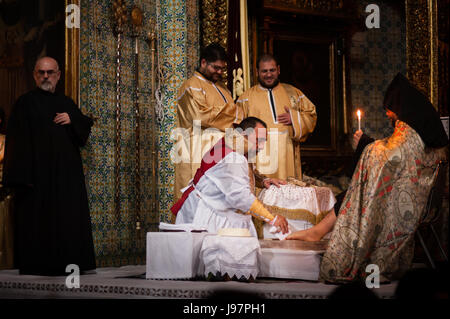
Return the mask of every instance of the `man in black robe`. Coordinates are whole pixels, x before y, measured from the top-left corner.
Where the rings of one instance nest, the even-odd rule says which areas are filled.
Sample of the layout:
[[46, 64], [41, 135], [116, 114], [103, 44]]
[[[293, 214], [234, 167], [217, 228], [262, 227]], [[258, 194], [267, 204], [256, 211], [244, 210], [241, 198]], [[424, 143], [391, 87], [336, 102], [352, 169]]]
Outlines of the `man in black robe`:
[[15, 189], [15, 267], [19, 269], [20, 274], [49, 275], [66, 275], [66, 265], [77, 264], [81, 271], [96, 269], [89, 208], [81, 158], [79, 148], [87, 142], [93, 122], [89, 117], [83, 115], [72, 99], [54, 92], [60, 77], [58, 63], [53, 58], [45, 57], [37, 60], [34, 72], [34, 79], [38, 88], [23, 95], [17, 100], [8, 123], [4, 167], [3, 185]]

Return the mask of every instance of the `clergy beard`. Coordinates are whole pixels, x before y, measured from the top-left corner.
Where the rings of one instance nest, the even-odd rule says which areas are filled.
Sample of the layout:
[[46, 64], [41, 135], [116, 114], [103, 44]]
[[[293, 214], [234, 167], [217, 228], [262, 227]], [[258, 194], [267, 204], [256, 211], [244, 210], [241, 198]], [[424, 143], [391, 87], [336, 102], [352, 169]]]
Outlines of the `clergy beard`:
[[218, 81], [214, 79], [212, 74], [208, 75], [207, 76], [206, 72], [202, 72], [199, 70], [197, 70], [203, 77], [209, 81], [214, 82], [212, 83], [216, 83]]
[[53, 86], [51, 82], [47, 81], [43, 81], [39, 86], [39, 88], [40, 88], [45, 91], [51, 92], [55, 91], [53, 89]]
[[261, 83], [259, 84], [265, 88], [270, 89], [271, 89], [275, 87], [279, 84], [279, 79], [276, 79], [272, 85], [268, 86], [262, 81], [261, 81], [259, 77], [258, 76], [258, 82]]

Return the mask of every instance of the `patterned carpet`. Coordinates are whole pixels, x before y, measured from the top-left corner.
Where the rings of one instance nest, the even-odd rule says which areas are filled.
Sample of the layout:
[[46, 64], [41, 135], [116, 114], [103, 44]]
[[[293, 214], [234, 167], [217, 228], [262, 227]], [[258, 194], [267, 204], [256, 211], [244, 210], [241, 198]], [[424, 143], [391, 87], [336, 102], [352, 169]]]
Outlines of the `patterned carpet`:
[[[209, 298], [213, 292], [220, 290], [229, 290], [242, 293], [251, 293], [265, 299], [325, 299], [337, 286], [315, 282], [305, 281], [262, 278], [250, 283], [232, 281], [224, 282], [165, 280], [145, 280], [145, 265], [127, 266], [116, 268], [100, 268], [91, 274], [81, 275], [80, 280], [80, 288], [66, 288], [66, 277], [52, 277], [19, 275], [17, 270], [0, 270], [0, 298], [4, 299], [29, 298], [39, 299], [74, 298], [93, 299], [97, 298], [118, 299], [199, 299]], [[383, 285], [373, 291], [381, 298], [386, 299], [393, 298], [397, 282]]]

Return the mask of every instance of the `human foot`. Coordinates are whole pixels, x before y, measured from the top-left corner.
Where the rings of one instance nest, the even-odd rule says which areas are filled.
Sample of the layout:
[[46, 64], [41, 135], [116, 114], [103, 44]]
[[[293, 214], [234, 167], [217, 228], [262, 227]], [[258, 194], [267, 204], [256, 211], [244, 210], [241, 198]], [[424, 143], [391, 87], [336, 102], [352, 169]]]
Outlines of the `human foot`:
[[306, 229], [308, 230], [303, 230], [295, 232], [290, 235], [285, 239], [288, 240], [298, 240], [312, 242], [316, 241], [320, 241], [322, 237], [313, 230], [311, 229]]

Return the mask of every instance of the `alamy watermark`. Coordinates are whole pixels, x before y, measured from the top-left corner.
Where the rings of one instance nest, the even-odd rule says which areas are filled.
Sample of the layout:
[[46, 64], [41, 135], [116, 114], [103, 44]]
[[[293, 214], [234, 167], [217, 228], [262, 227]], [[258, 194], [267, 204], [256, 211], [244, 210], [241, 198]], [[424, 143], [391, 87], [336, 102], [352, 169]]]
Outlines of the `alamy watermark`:
[[[67, 14], [65, 23], [67, 28], [80, 28], [80, 7], [75, 4], [71, 4], [66, 6], [66, 10], [65, 11]], [[370, 4], [366, 6], [365, 11], [366, 13], [370, 13], [366, 18], [365, 24], [368, 29], [376, 28], [380, 28], [380, 9], [378, 5], [374, 4]]]
[[374, 288], [380, 288], [380, 271], [378, 265], [374, 264], [368, 264], [365, 269], [366, 273], [370, 273], [366, 278], [366, 282], [365, 280], [366, 287], [371, 289]]
[[66, 278], [65, 284], [68, 289], [79, 288], [80, 288], [80, 269], [78, 265], [74, 264], [68, 264], [65, 270], [66, 273], [70, 273]]
[[67, 14], [65, 22], [66, 28], [80, 28], [80, 8], [78, 5], [74, 4], [69, 4], [71, 5], [67, 5], [65, 11]]
[[380, 9], [378, 5], [374, 4], [369, 4], [365, 9], [366, 14], [367, 13], [371, 13], [366, 17], [365, 23], [367, 28], [369, 29], [376, 28], [380, 28]]
[[[237, 152], [246, 155], [249, 163], [256, 163], [257, 160], [262, 173], [267, 174], [271, 174], [276, 172], [278, 168], [279, 135], [289, 133], [284, 131], [280, 132], [277, 128], [272, 128], [268, 130], [261, 128], [255, 129], [249, 128], [244, 131], [239, 128], [229, 128], [225, 129], [225, 133], [217, 129], [213, 128], [202, 129], [201, 121], [194, 119], [192, 129], [182, 128], [176, 128], [171, 131], [170, 139], [175, 142], [170, 151], [170, 158], [173, 164], [186, 163], [200, 164], [202, 160], [208, 163], [217, 162], [224, 158], [220, 148], [214, 149], [214, 156], [210, 157], [204, 156], [223, 136], [225, 139], [225, 144]], [[226, 163], [236, 163], [233, 161], [239, 161], [240, 157], [225, 157]], [[267, 137], [270, 147], [263, 147], [254, 143], [256, 142], [264, 144]], [[246, 140], [248, 144], [246, 148], [243, 136], [247, 136]]]

